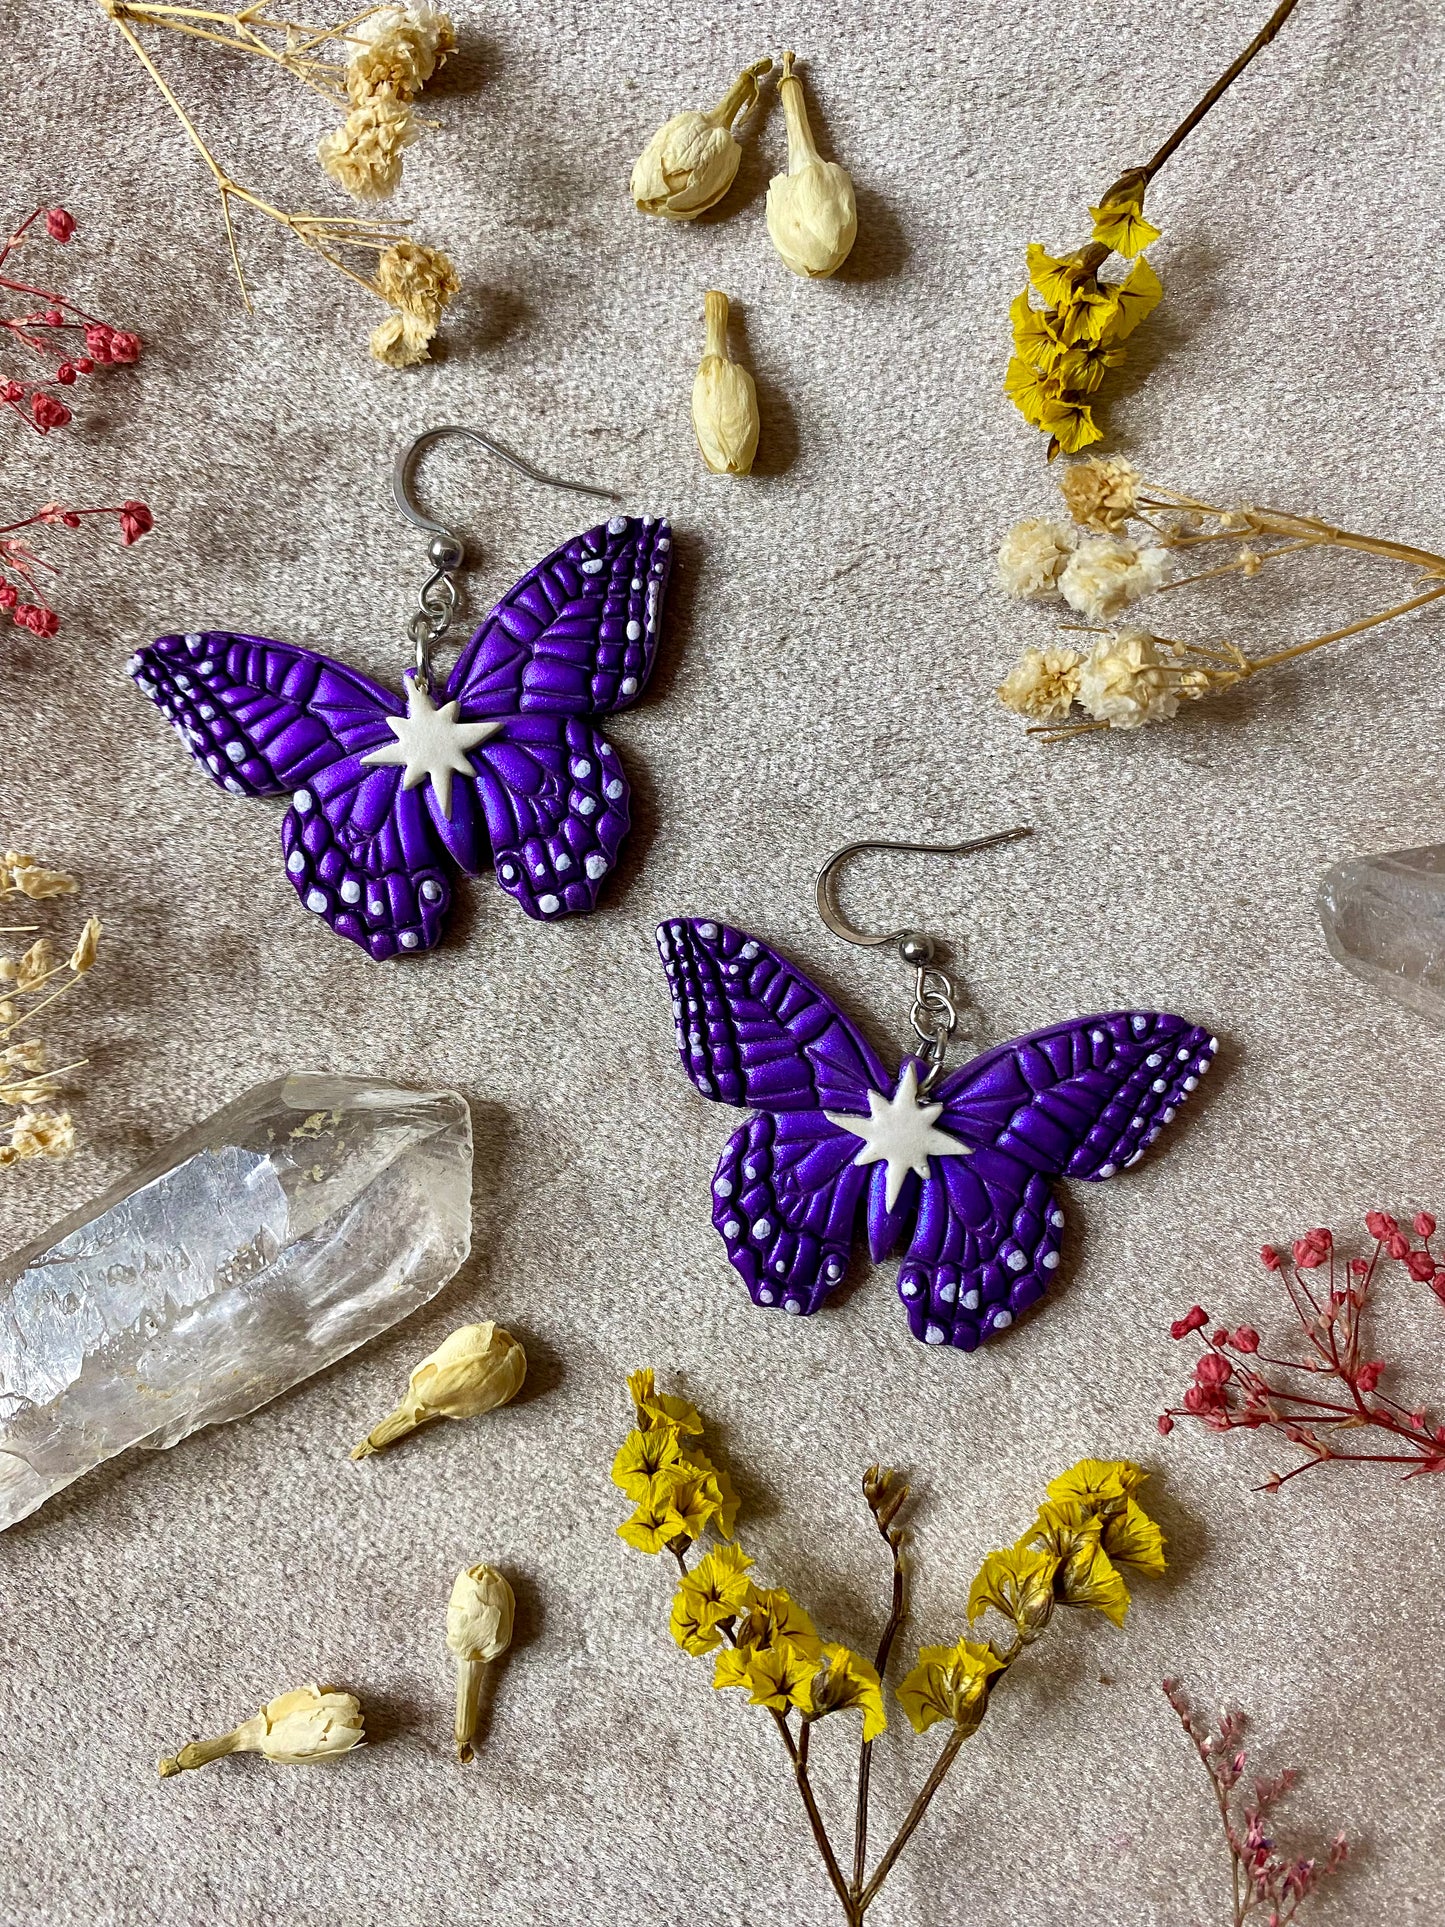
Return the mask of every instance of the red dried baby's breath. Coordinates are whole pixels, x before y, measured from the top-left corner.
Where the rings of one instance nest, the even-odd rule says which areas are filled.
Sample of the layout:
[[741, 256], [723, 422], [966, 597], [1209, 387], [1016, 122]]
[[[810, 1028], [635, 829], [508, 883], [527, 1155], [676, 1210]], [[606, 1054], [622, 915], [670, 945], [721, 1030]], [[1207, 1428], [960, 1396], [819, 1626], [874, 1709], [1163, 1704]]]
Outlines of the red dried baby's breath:
[[71, 509], [58, 502], [48, 503], [25, 519], [0, 528], [0, 610], [9, 614], [13, 623], [42, 638], [56, 635], [61, 620], [41, 589], [41, 576], [57, 577], [59, 572], [55, 565], [38, 555], [22, 537], [25, 530], [39, 526], [76, 530], [85, 518], [116, 516], [122, 544], [129, 547], [154, 526], [151, 511], [144, 502], [131, 500], [120, 504]]
[[[1301, 1472], [1330, 1460], [1404, 1465], [1407, 1477], [1445, 1470], [1445, 1428], [1420, 1408], [1408, 1408], [1378, 1389], [1389, 1368], [1386, 1361], [1365, 1356], [1362, 1325], [1382, 1264], [1394, 1263], [1445, 1302], [1445, 1269], [1430, 1248], [1437, 1220], [1422, 1210], [1411, 1221], [1420, 1245], [1414, 1245], [1393, 1216], [1375, 1210], [1364, 1221], [1375, 1246], [1371, 1255], [1340, 1260], [1331, 1231], [1317, 1227], [1292, 1242], [1290, 1264], [1270, 1245], [1261, 1252], [1266, 1268], [1281, 1279], [1304, 1340], [1300, 1355], [1282, 1358], [1262, 1351], [1259, 1332], [1249, 1325], [1205, 1332], [1210, 1317], [1198, 1304], [1169, 1328], [1175, 1340], [1199, 1331], [1203, 1349], [1181, 1403], [1160, 1416], [1159, 1431], [1167, 1436], [1178, 1418], [1194, 1418], [1216, 1431], [1273, 1429], [1306, 1455], [1292, 1470], [1272, 1474], [1259, 1489], [1274, 1492]], [[1350, 1448], [1373, 1431], [1390, 1450], [1361, 1451]]]
[[56, 389], [73, 389], [100, 365], [134, 363], [142, 350], [140, 338], [93, 315], [59, 291], [16, 277], [14, 256], [43, 234], [56, 244], [67, 245], [76, 231], [75, 219], [64, 208], [34, 209], [0, 247], [0, 290], [10, 311], [0, 313], [0, 340], [30, 361], [44, 365], [42, 374], [8, 374], [0, 383], [0, 402], [41, 436], [70, 424], [73, 412], [58, 396]]

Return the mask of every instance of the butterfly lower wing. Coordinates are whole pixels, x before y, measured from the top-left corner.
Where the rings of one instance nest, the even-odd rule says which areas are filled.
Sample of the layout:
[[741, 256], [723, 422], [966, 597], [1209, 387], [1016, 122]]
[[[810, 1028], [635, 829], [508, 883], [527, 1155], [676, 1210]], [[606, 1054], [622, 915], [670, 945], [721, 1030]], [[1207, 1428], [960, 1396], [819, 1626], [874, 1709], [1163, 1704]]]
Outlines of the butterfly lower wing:
[[804, 1314], [816, 1311], [841, 1281], [845, 1271], [868, 1175], [853, 1161], [857, 1144], [815, 1110], [755, 1113], [730, 1138], [714, 1174], [712, 1218], [731, 1260], [756, 1304]]
[[585, 719], [568, 715], [535, 714], [511, 718], [472, 755], [498, 882], [532, 917], [543, 920], [592, 910], [629, 827], [629, 788], [615, 749]]
[[399, 768], [367, 766], [365, 755], [396, 741], [388, 719], [403, 707], [393, 692], [317, 652], [261, 638], [216, 631], [159, 637], [131, 660], [136, 685], [178, 729], [199, 766], [227, 791], [248, 797], [292, 793], [292, 805], [281, 825], [286, 874], [306, 907], [375, 958], [428, 949], [439, 940], [451, 893], [443, 858], [421, 791], [403, 791]]
[[967, 1157], [934, 1158], [919, 1192], [916, 1225], [899, 1273], [899, 1287], [915, 1337], [972, 1348], [1041, 1298], [1057, 1268], [1064, 1219], [1052, 1182], [1062, 1176], [1099, 1182], [1138, 1162], [1208, 1070], [1218, 1043], [1207, 1031], [1170, 1012], [1118, 1012], [1072, 1020], [986, 1052], [946, 1078], [934, 1095], [944, 1106], [937, 1125], [970, 1147]]
[[446, 697], [459, 701], [466, 718], [521, 714], [604, 715], [630, 706], [638, 697], [653, 667], [671, 558], [671, 533], [667, 523], [652, 517], [616, 517], [568, 541], [528, 571], [487, 616], [457, 662], [447, 683]]

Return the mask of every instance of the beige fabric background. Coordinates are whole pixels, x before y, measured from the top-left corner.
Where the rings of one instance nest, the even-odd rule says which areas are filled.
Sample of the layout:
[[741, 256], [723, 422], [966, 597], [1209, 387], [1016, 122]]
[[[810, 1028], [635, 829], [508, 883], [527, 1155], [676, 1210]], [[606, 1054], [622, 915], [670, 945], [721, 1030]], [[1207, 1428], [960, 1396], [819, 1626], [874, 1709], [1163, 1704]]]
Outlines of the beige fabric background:
[[[1270, 1441], [1153, 1430], [1189, 1363], [1166, 1326], [1192, 1300], [1270, 1321], [1257, 1245], [1379, 1205], [1443, 1204], [1439, 1037], [1332, 965], [1311, 909], [1316, 874], [1338, 855], [1437, 839], [1440, 619], [1427, 615], [1143, 736], [1041, 749], [994, 702], [991, 685], [1050, 619], [990, 589], [990, 551], [1011, 518], [1052, 509], [1041, 449], [998, 392], [1024, 242], [1075, 243], [1086, 201], [1160, 137], [1260, 24], [1265, 0], [831, 7], [618, 0], [460, 9], [463, 43], [397, 203], [467, 276], [434, 366], [397, 376], [367, 361], [371, 305], [257, 223], [242, 223], [257, 313], [237, 309], [206, 178], [96, 6], [12, 3], [3, 145], [7, 209], [62, 199], [80, 219], [66, 284], [148, 342], [140, 368], [95, 383], [67, 435], [0, 434], [5, 506], [145, 496], [159, 527], [129, 555], [94, 531], [46, 544], [65, 569], [55, 643], [5, 630], [4, 834], [78, 871], [109, 932], [104, 967], [63, 1033], [87, 1057], [80, 1157], [3, 1178], [0, 1233], [17, 1244], [244, 1087], [287, 1068], [326, 1067], [455, 1085], [477, 1125], [476, 1259], [425, 1315], [244, 1423], [102, 1470], [0, 1541], [0, 1917], [8, 1923], [630, 1923], [826, 1923], [835, 1915], [773, 1733], [668, 1641], [666, 1574], [619, 1543], [607, 1464], [627, 1419], [623, 1372], [645, 1361], [703, 1405], [747, 1501], [747, 1543], [842, 1638], [873, 1641], [884, 1579], [855, 1485], [870, 1458], [908, 1466], [918, 1488], [915, 1641], [955, 1638], [977, 1559], [1022, 1529], [1045, 1479], [1083, 1453], [1141, 1455], [1175, 1554], [1169, 1580], [1140, 1587], [1127, 1631], [1071, 1619], [1007, 1685], [876, 1910], [879, 1927], [1224, 1922], [1227, 1880], [1207, 1784], [1157, 1690], [1166, 1669], [1259, 1715], [1265, 1761], [1309, 1768], [1288, 1815], [1304, 1845], [1342, 1824], [1362, 1846], [1317, 1922], [1435, 1922], [1442, 1911], [1440, 1488], [1341, 1467], [1262, 1498]], [[485, 880], [467, 889], [447, 948], [414, 966], [374, 966], [298, 909], [277, 857], [278, 809], [212, 791], [123, 675], [135, 642], [183, 624], [254, 627], [394, 677], [422, 555], [387, 500], [386, 469], [404, 436], [445, 418], [481, 423], [562, 472], [605, 480], [676, 522], [678, 564], [651, 696], [613, 731], [635, 787], [637, 827], [599, 915], [540, 929]], [[873, 860], [846, 887], [856, 916], [919, 920], [963, 956], [980, 1045], [1081, 1010], [1150, 1001], [1201, 1017], [1225, 1040], [1206, 1100], [1137, 1172], [1071, 1193], [1068, 1273], [1043, 1314], [976, 1357], [928, 1354], [908, 1338], [889, 1267], [858, 1266], [843, 1301], [802, 1325], [751, 1310], [707, 1222], [708, 1174], [732, 1122], [680, 1076], [651, 926], [675, 910], [744, 921], [814, 969], [889, 1050], [904, 1040], [901, 971], [826, 935], [809, 900], [820, 858], [855, 836], [960, 835], [1019, 820], [1036, 840], [970, 863]], [[1162, 179], [1152, 200], [1167, 295], [1111, 405], [1117, 438], [1155, 477], [1439, 545], [1441, 42], [1431, 7], [1309, 1]], [[861, 240], [835, 283], [794, 282], [766, 243], [761, 194], [784, 149], [774, 100], [723, 215], [677, 231], [632, 213], [626, 173], [651, 128], [787, 40], [806, 56], [820, 130], [858, 180]], [[271, 77], [165, 41], [163, 63], [236, 172], [292, 204], [339, 206], [309, 159], [329, 112]], [[516, 1408], [357, 1468], [345, 1452], [448, 1328], [487, 1315], [524, 1335], [534, 1371]], [[333, 1772], [236, 1763], [159, 1786], [156, 1756], [313, 1674], [361, 1693], [377, 1743]], [[487, 1555], [514, 1573], [523, 1619], [476, 1766], [449, 1759], [442, 1605], [455, 1567]], [[474, 609], [578, 525], [579, 510], [452, 446], [430, 460], [426, 494], [483, 545]], [[705, 287], [729, 291], [765, 409], [757, 476], [737, 483], [701, 471], [686, 418]], [[1198, 632], [1301, 636], [1384, 603], [1399, 578], [1325, 562], [1192, 613]], [[1438, 1389], [1445, 1313], [1419, 1289], [1389, 1288], [1380, 1346]], [[880, 1752], [878, 1836], [934, 1755], [899, 1719]], [[822, 1798], [841, 1819], [853, 1745], [823, 1731]]]

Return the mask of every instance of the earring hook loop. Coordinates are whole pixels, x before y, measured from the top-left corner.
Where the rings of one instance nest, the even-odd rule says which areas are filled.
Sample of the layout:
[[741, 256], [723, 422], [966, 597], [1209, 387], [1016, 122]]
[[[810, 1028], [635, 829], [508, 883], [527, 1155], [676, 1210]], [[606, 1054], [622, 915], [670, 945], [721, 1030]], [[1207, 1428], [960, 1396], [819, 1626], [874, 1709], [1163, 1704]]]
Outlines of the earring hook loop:
[[[917, 939], [917, 933], [907, 926], [887, 932], [871, 933], [856, 928], [845, 918], [837, 901], [837, 873], [845, 862], [861, 854], [878, 851], [948, 855], [970, 854], [1030, 836], [1033, 832], [1030, 826], [1018, 826], [1008, 830], [949, 845], [939, 845], [897, 841], [856, 841], [841, 848], [824, 863], [817, 874], [815, 887], [818, 911], [825, 925], [836, 935], [853, 944], [869, 947]], [[927, 938], [922, 943], [931, 951]], [[905, 961], [918, 961], [910, 955]]]
[[613, 490], [544, 473], [483, 430], [459, 424], [442, 424], [421, 431], [398, 452], [391, 473], [392, 494], [398, 510], [413, 525], [431, 534], [426, 553], [435, 571], [420, 591], [419, 604], [406, 629], [415, 651], [414, 679], [424, 691], [431, 686], [431, 651], [451, 623], [459, 600], [454, 576], [465, 560], [465, 545], [457, 533], [422, 510], [411, 491], [415, 466], [425, 450], [444, 437], [455, 436], [477, 443], [509, 467], [537, 484], [617, 502], [621, 499]]

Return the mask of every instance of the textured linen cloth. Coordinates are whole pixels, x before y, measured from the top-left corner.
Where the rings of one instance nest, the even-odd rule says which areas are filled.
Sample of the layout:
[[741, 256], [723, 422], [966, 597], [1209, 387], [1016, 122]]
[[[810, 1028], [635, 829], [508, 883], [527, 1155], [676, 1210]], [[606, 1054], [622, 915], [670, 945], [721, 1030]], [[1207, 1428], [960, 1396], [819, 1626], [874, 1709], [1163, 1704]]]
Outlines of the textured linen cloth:
[[[1439, 613], [1428, 611], [1142, 733], [1043, 748], [997, 705], [992, 685], [1056, 615], [999, 596], [990, 558], [1010, 520], [1057, 511], [1041, 445], [1000, 393], [1024, 245], [1077, 246], [1102, 187], [1155, 146], [1262, 23], [1266, 0], [901, 6], [614, 1], [456, 8], [463, 49], [424, 101], [441, 125], [410, 151], [396, 204], [466, 275], [431, 366], [396, 375], [365, 355], [378, 307], [259, 219], [237, 214], [256, 312], [238, 306], [209, 177], [98, 5], [12, 4], [3, 175], [9, 214], [62, 201], [81, 222], [70, 250], [31, 253], [92, 308], [145, 335], [144, 360], [79, 392], [76, 426], [45, 441], [0, 422], [6, 521], [49, 499], [150, 502], [157, 531], [128, 554], [101, 528], [45, 534], [65, 626], [53, 642], [4, 629], [3, 834], [83, 876], [84, 898], [45, 909], [48, 928], [93, 908], [107, 922], [102, 964], [53, 1033], [86, 1059], [76, 1160], [3, 1175], [0, 1234], [17, 1245], [250, 1084], [295, 1067], [371, 1072], [465, 1092], [477, 1134], [475, 1258], [426, 1313], [250, 1419], [96, 1472], [0, 1540], [0, 1918], [16, 1927], [480, 1922], [821, 1927], [838, 1918], [772, 1726], [670, 1642], [667, 1569], [622, 1545], [608, 1464], [630, 1416], [622, 1375], [643, 1362], [700, 1403], [743, 1495], [746, 1545], [839, 1639], [873, 1645], [887, 1578], [857, 1487], [871, 1459], [907, 1467], [917, 1495], [914, 1615], [899, 1649], [958, 1638], [977, 1561], [1025, 1527], [1046, 1480], [1084, 1453], [1141, 1457], [1173, 1553], [1167, 1580], [1138, 1583], [1127, 1629], [1069, 1614], [1007, 1681], [870, 1916], [881, 1927], [1226, 1922], [1229, 1877], [1207, 1781], [1158, 1690], [1167, 1671], [1258, 1716], [1261, 1765], [1308, 1767], [1280, 1830], [1305, 1849], [1344, 1825], [1360, 1850], [1313, 1921], [1435, 1923], [1443, 1910], [1441, 1487], [1380, 1468], [1326, 1467], [1271, 1498], [1251, 1490], [1284, 1458], [1270, 1437], [1154, 1431], [1193, 1359], [1167, 1327], [1192, 1302], [1286, 1335], [1258, 1245], [1382, 1206], [1442, 1205], [1442, 1038], [1331, 963], [1311, 906], [1317, 874], [1340, 855], [1438, 840]], [[480, 424], [557, 473], [604, 482], [675, 523], [677, 564], [647, 699], [608, 728], [633, 782], [635, 829], [595, 916], [538, 927], [486, 878], [463, 888], [443, 950], [379, 967], [302, 912], [281, 872], [277, 805], [235, 801], [205, 783], [123, 672], [135, 644], [177, 627], [226, 626], [314, 645], [394, 682], [425, 557], [386, 488], [402, 440], [441, 420]], [[1177, 1009], [1220, 1033], [1217, 1074], [1147, 1161], [1112, 1184], [1068, 1187], [1066, 1266], [1041, 1312], [972, 1357], [911, 1341], [889, 1267], [856, 1262], [840, 1299], [801, 1322], [753, 1310], [708, 1223], [709, 1174], [737, 1115], [703, 1101], [679, 1072], [652, 925], [682, 911], [744, 923], [813, 971], [888, 1052], [906, 1044], [907, 977], [895, 958], [830, 938], [810, 901], [817, 864], [854, 837], [952, 839], [1019, 821], [1034, 839], [973, 859], [868, 858], [843, 883], [855, 919], [935, 931], [967, 977], [975, 1047], [1081, 1012], [1137, 1004]], [[1105, 404], [1114, 440], [1157, 480], [1439, 546], [1442, 340], [1436, 259], [1445, 67], [1435, 9], [1307, 1], [1163, 173], [1149, 199], [1166, 293]], [[643, 220], [626, 195], [630, 162], [667, 114], [715, 100], [746, 61], [797, 47], [820, 140], [857, 179], [859, 244], [834, 282], [794, 280], [767, 242], [762, 195], [785, 150], [773, 84], [724, 208], [688, 228]], [[155, 33], [147, 42], [229, 168], [281, 204], [349, 211], [311, 159], [335, 113], [279, 75]], [[453, 1325], [490, 1316], [524, 1338], [532, 1372], [516, 1407], [354, 1466], [346, 1453]], [[481, 554], [467, 585], [474, 614], [589, 515], [455, 442], [428, 457], [419, 487]], [[1288, 642], [1406, 597], [1406, 572], [1323, 556], [1220, 595], [1186, 589], [1148, 616], [1176, 632]], [[310, 1772], [240, 1759], [160, 1785], [155, 1759], [313, 1676], [361, 1695], [373, 1745]], [[513, 1574], [520, 1614], [476, 1764], [451, 1757], [443, 1605], [456, 1568], [488, 1557]], [[751, 481], [705, 474], [687, 420], [707, 287], [733, 297], [735, 350], [757, 374], [764, 434]], [[1424, 1397], [1440, 1388], [1445, 1312], [1425, 1289], [1389, 1281], [1377, 1341]], [[874, 1842], [884, 1845], [936, 1752], [895, 1710], [875, 1771]], [[819, 1796], [847, 1852], [855, 1722], [818, 1733]]]

